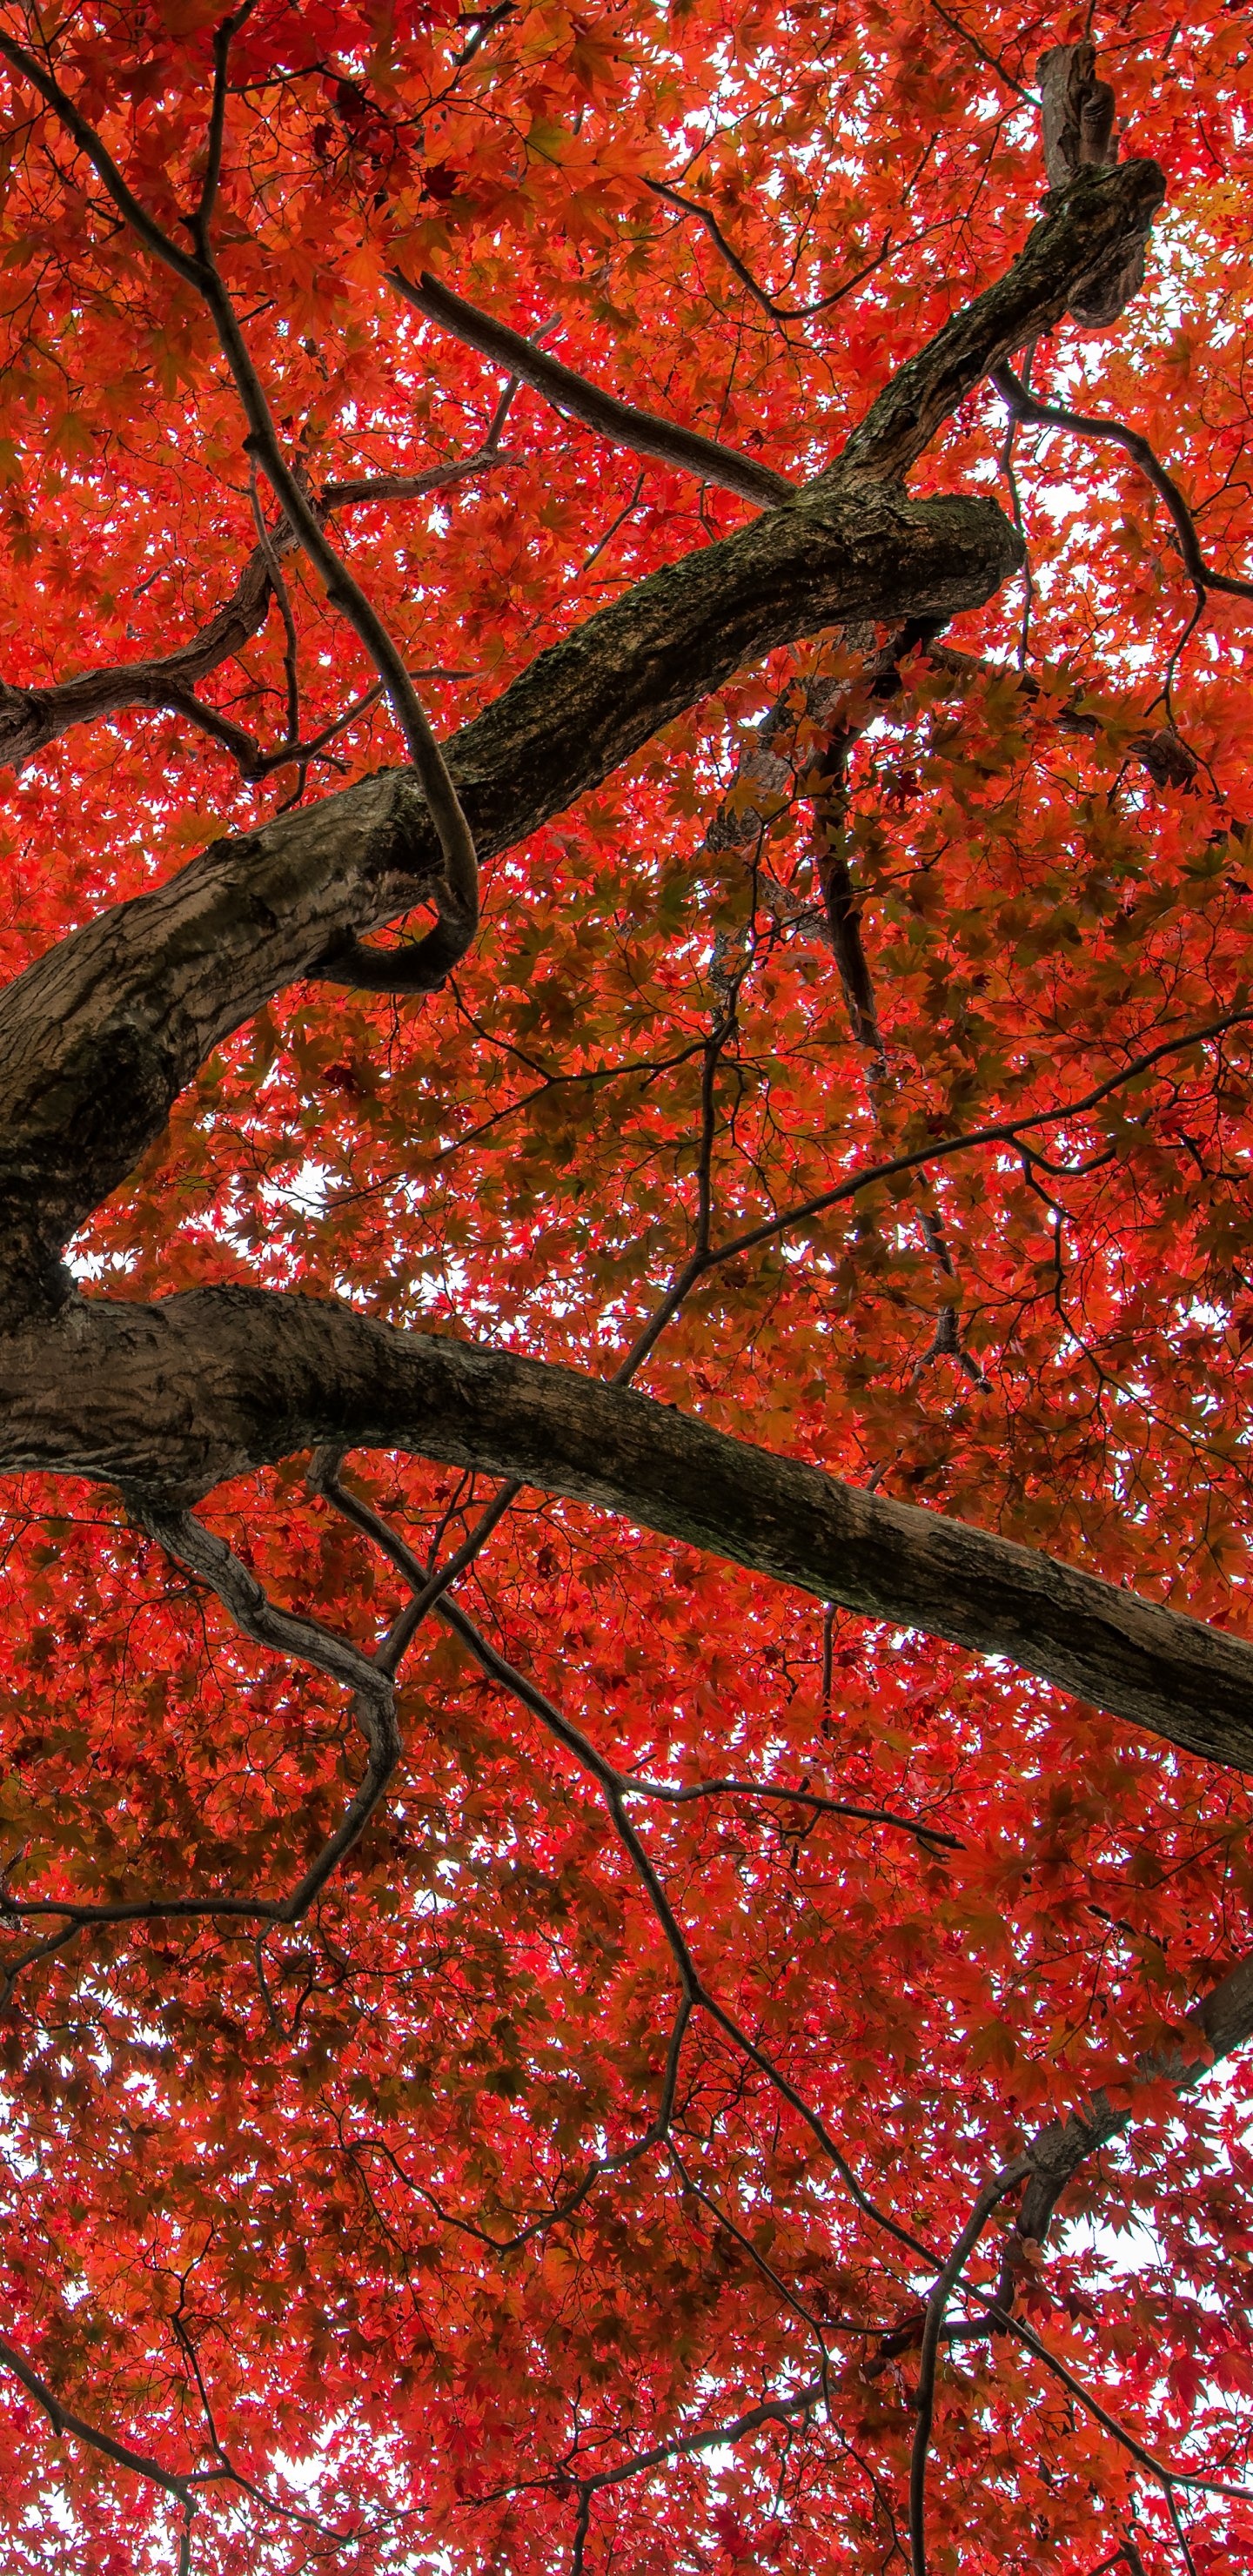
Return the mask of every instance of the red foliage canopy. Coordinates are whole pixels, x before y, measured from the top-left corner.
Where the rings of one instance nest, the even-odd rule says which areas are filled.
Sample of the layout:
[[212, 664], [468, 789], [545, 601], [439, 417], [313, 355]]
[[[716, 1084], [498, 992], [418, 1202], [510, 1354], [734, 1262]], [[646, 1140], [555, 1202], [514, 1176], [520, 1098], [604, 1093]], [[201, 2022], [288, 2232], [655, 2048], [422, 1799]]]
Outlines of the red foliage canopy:
[[[1240, 2043], [1253, 2032], [1247, 1617], [1250, 1514], [1253, 421], [1242, 321], [1253, 292], [1250, 34], [1231, 0], [1142, 0], [1025, 24], [998, 0], [543, 3], [91, 0], [64, 15], [0, 11], [0, 632], [3, 1383], [1, 2566], [18, 2571], [713, 2571], [1224, 2574], [1253, 2549], [1253, 2160]], [[338, 1354], [362, 1352], [407, 1396], [349, 1398]], [[418, 809], [409, 762], [435, 819], [422, 867], [394, 856]], [[297, 1402], [276, 1334], [322, 1333]]]

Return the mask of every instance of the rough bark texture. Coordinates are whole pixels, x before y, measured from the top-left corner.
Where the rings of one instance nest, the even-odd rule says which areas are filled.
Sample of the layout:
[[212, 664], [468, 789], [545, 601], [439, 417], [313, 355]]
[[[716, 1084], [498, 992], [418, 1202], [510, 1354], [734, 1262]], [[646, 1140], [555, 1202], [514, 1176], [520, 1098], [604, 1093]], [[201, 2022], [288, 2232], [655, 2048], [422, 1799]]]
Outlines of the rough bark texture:
[[56, 1323], [0, 1343], [0, 1467], [78, 1472], [183, 1506], [221, 1481], [309, 1446], [382, 1447], [488, 1471], [586, 1502], [855, 1610], [998, 1655], [1190, 1750], [1240, 1768], [1253, 1768], [1253, 1646], [993, 1534], [841, 1484], [818, 1469], [733, 1439], [668, 1406], [562, 1368], [438, 1337], [406, 1334], [329, 1302], [236, 1289], [204, 1289], [146, 1308], [101, 1302], [73, 1303]]
[[1065, 189], [1082, 168], [1112, 165], [1118, 157], [1114, 139], [1115, 95], [1111, 85], [1096, 78], [1094, 46], [1087, 40], [1076, 44], [1053, 46], [1041, 56], [1038, 67], [1041, 97], [1042, 137], [1050, 189]]
[[[1067, 191], [1081, 173], [1117, 164], [1115, 129], [1116, 100], [1112, 85], [1095, 77], [1096, 54], [1090, 41], [1052, 48], [1041, 57], [1038, 69], [1041, 93], [1043, 142], [1050, 190]], [[1102, 329], [1116, 320], [1145, 281], [1145, 244], [1133, 241], [1104, 271], [1073, 292], [1068, 310], [1083, 327]]]
[[[764, 652], [838, 622], [947, 618], [992, 596], [1020, 560], [1019, 541], [993, 502], [975, 497], [913, 501], [897, 480], [984, 372], [1063, 311], [1072, 288], [1141, 236], [1163, 191], [1155, 164], [1136, 162], [1087, 175], [1033, 232], [1019, 261], [902, 370], [836, 464], [804, 492], [732, 535], [642, 582], [539, 659], [449, 747], [450, 765], [481, 856], [505, 848], [615, 770], [673, 717]], [[238, 841], [215, 844], [159, 893], [103, 916], [21, 977], [0, 1003], [0, 1286], [16, 1319], [67, 1294], [57, 1259], [71, 1233], [132, 1168], [203, 1056], [274, 993], [302, 974], [404, 991], [405, 956], [368, 949], [359, 936], [436, 895], [442, 879], [433, 831], [409, 775], [375, 778]]]
[[[409, 771], [383, 773], [240, 839], [218, 841], [157, 892], [115, 909], [60, 943], [0, 998], [0, 1281], [12, 1314], [68, 1293], [57, 1260], [71, 1234], [132, 1168], [207, 1052], [292, 980], [311, 974], [405, 989], [405, 953], [361, 949], [355, 938], [436, 895], [443, 865], [424, 801]], [[844, 616], [897, 618], [914, 607], [943, 615], [983, 602], [1014, 569], [1018, 543], [994, 503], [974, 498], [922, 502], [875, 489], [812, 492], [646, 581], [543, 656], [449, 746], [450, 764], [481, 855], [504, 849], [614, 770], [661, 727], [748, 660]]]
[[[229, 1477], [315, 1443], [392, 1448], [498, 1472], [602, 1507], [848, 1606], [997, 1654], [1197, 1751], [1237, 1765], [1253, 1762], [1253, 1649], [983, 1532], [845, 1488], [813, 1467], [773, 1457], [632, 1393], [516, 1357], [394, 1331], [332, 1303], [208, 1289], [147, 1309], [78, 1297], [58, 1260], [71, 1233], [131, 1169], [206, 1054], [284, 985], [308, 975], [405, 990], [405, 952], [369, 950], [360, 937], [440, 892], [437, 840], [411, 773], [385, 773], [239, 840], [218, 842], [156, 893], [118, 908], [62, 942], [7, 990], [0, 1018], [0, 1465], [105, 1478], [130, 1492], [138, 1512], [181, 1507]], [[832, 469], [753, 523], [640, 584], [542, 657], [449, 746], [456, 783], [481, 852], [500, 851], [611, 773], [679, 712], [764, 652], [835, 623], [938, 621], [986, 600], [1018, 564], [1019, 541], [985, 498], [911, 499], [900, 480], [944, 420], [979, 380], [1140, 243], [1163, 189], [1154, 164], [1081, 172], [1009, 271], [899, 374]]]
[[252, 835], [216, 843], [155, 893], [114, 909], [59, 943], [10, 987], [0, 1001], [0, 1276], [7, 1323], [70, 1293], [58, 1256], [74, 1230], [122, 1179], [164, 1124], [171, 1105], [210, 1049], [306, 967], [351, 918], [405, 908], [435, 889], [440, 857], [423, 801], [406, 772], [375, 778]]
[[1080, 170], [1064, 191], [1047, 200], [1048, 211], [1005, 276], [950, 321], [925, 350], [899, 370], [824, 479], [851, 474], [902, 475], [917, 461], [943, 422], [982, 378], [1087, 298], [1100, 297], [1138, 256], [1143, 277], [1143, 244], [1166, 189], [1158, 164], [1139, 158], [1110, 168]]

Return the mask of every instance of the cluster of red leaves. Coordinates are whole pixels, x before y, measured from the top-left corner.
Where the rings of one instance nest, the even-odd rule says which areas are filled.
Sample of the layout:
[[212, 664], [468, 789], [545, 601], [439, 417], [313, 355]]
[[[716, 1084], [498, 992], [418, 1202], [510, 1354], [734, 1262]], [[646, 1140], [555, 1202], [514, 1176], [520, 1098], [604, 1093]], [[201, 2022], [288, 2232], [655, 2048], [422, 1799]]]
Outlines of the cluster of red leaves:
[[[707, 1985], [752, 2048], [700, 2012], [684, 2033], [669, 2132], [651, 2139], [678, 2002], [673, 1955], [588, 1777], [443, 1629], [419, 1646], [401, 1696], [407, 1764], [396, 1798], [310, 1919], [264, 1942], [219, 1921], [85, 1934], [22, 1969], [0, 2025], [5, 2121], [0, 2329], [70, 2409], [178, 2474], [207, 2470], [189, 2540], [196, 2576], [472, 2568], [835, 2571], [901, 2568], [918, 2303], [987, 2174], [1049, 2118], [1120, 2078], [1249, 1943], [1248, 1789], [998, 1668], [853, 1619], [528, 1492], [499, 1525], [460, 1597], [498, 1647], [624, 1772], [799, 1788], [899, 1820], [870, 1823], [740, 1792], [632, 1811]], [[805, 805], [784, 800], [760, 850], [704, 842], [752, 725], [797, 673], [856, 667], [836, 639], [739, 681], [489, 873], [479, 944], [449, 991], [420, 1006], [296, 989], [210, 1064], [156, 1154], [78, 1247], [90, 1283], [136, 1296], [232, 1277], [347, 1296], [368, 1312], [606, 1372], [649, 1318], [690, 1247], [704, 1165], [717, 1242], [728, 1244], [894, 1154], [937, 1148], [927, 1174], [873, 1183], [708, 1270], [638, 1382], [727, 1428], [1093, 1566], [1221, 1623], [1245, 1620], [1253, 1280], [1247, 602], [1213, 599], [1156, 701], [1193, 602], [1163, 513], [1120, 450], [1020, 429], [1012, 465], [1031, 550], [1030, 696], [1017, 682], [1021, 587], [952, 638], [1008, 673], [954, 697], [922, 656], [854, 756], [849, 840], [890, 1078], [870, 1083], [813, 910]], [[234, 45], [219, 250], [278, 418], [312, 485], [440, 465], [483, 445], [502, 378], [395, 300], [383, 272], [426, 266], [602, 383], [800, 477], [833, 454], [879, 382], [1014, 255], [1042, 184], [1031, 91], [1037, 51], [1083, 27], [919, 0], [454, 7], [261, 0]], [[338, 1695], [243, 1644], [97, 1490], [7, 1494], [0, 1815], [11, 1888], [26, 1899], [286, 1889], [332, 1828], [359, 1757]], [[222, 606], [255, 539], [241, 421], [200, 308], [119, 225], [73, 147], [15, 86], [1, 155], [0, 672], [9, 690], [170, 651]], [[1234, 7], [1128, 0], [1095, 24], [1128, 132], [1168, 173], [1148, 292], [1105, 339], [1065, 327], [1035, 354], [1035, 389], [1146, 430], [1187, 492], [1212, 563], [1253, 566], [1252, 427], [1241, 320], [1253, 284], [1248, 27]], [[1242, 2485], [1253, 2391], [1247, 2082], [1236, 2067], [1196, 2099], [1141, 2087], [1133, 2129], [1071, 2188], [1072, 2227], [1019, 2293], [1049, 2349], [1154, 2456]], [[743, 519], [730, 497], [599, 443], [523, 390], [482, 473], [432, 496], [342, 512], [336, 531], [448, 730], [607, 597]], [[1070, 2387], [1005, 2337], [968, 2339], [941, 2365], [929, 2505], [934, 2569], [1084, 2574], [1128, 2543], [1149, 2576], [1247, 2564], [1253, 2509], [1194, 2489], [1163, 2493]], [[49, 747], [6, 791], [3, 970], [279, 802], [292, 774], [255, 789], [182, 716], [127, 713]], [[91, 3], [57, 38], [57, 69], [157, 219], [176, 230], [202, 165], [214, 7]], [[0, 2381], [0, 2554], [95, 2576], [173, 2563], [182, 2513], [148, 2483], [52, 2431], [12, 2377]], [[215, 1518], [278, 1596], [371, 1640], [396, 1606], [393, 1577], [306, 1488], [299, 1463], [217, 1500]], [[491, 1486], [380, 1459], [351, 1474], [419, 1549], [462, 1537]], [[306, 737], [368, 687], [365, 658], [290, 557]], [[917, 488], [1005, 490], [1003, 409], [985, 388], [922, 463]], [[277, 616], [201, 693], [267, 742], [284, 736], [283, 634]], [[397, 755], [378, 707], [340, 733], [306, 796]], [[1153, 784], [1134, 739], [1170, 717], [1196, 760], [1188, 785]], [[898, 2232], [856, 2205], [819, 2129]], [[1006, 2234], [999, 2219], [970, 2273], [988, 2291]]]

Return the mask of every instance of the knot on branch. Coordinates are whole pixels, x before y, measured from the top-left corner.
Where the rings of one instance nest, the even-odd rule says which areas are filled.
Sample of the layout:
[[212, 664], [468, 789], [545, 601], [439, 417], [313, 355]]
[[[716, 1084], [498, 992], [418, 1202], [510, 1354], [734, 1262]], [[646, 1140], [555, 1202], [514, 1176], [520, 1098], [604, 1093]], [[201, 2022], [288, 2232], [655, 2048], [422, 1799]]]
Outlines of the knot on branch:
[[[1112, 85], [1096, 77], [1094, 46], [1084, 41], [1050, 48], [1038, 61], [1043, 146], [1050, 193], [1060, 197], [1087, 173], [1117, 164], [1118, 150], [1115, 134], [1116, 99]], [[1089, 278], [1068, 309], [1075, 320], [1087, 328], [1104, 328], [1116, 321], [1145, 281], [1146, 234], [1121, 250], [1095, 277]]]
[[1095, 49], [1089, 41], [1056, 46], [1046, 51], [1037, 64], [1041, 95], [1043, 142], [1050, 189], [1065, 189], [1080, 168], [1108, 166], [1118, 159], [1114, 131], [1116, 101], [1112, 85], [1095, 77]]

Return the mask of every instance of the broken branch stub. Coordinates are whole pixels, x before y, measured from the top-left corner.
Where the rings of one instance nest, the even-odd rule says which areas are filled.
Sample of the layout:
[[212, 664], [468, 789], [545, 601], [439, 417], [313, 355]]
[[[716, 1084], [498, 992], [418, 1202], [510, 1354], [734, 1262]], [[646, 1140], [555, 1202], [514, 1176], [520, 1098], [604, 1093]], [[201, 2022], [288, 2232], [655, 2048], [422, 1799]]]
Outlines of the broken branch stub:
[[[1050, 193], [1068, 191], [1081, 171], [1115, 165], [1118, 159], [1115, 125], [1116, 101], [1112, 85], [1096, 77], [1094, 46], [1088, 41], [1049, 48], [1038, 63], [1043, 146]], [[1102, 277], [1088, 283], [1069, 308], [1072, 318], [1088, 329], [1106, 328], [1117, 320], [1144, 282], [1146, 241], [1142, 238], [1130, 244]]]

